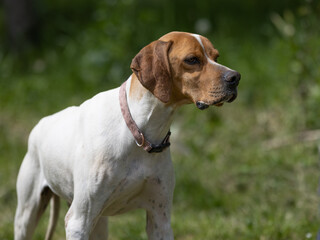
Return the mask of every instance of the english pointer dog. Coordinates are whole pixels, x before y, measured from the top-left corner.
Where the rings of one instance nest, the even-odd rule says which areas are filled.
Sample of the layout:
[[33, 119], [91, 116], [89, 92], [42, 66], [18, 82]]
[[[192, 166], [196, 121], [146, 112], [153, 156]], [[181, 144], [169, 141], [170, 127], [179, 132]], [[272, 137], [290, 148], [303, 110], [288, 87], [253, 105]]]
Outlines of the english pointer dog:
[[134, 58], [130, 66], [133, 73], [121, 87], [100, 93], [78, 106], [73, 106], [40, 120], [29, 135], [28, 150], [20, 169], [17, 181], [18, 204], [15, 217], [15, 240], [31, 239], [36, 226], [47, 205], [51, 201], [50, 220], [46, 236], [47, 240], [51, 239], [57, 220], [60, 198], [64, 199], [71, 205], [65, 217], [66, 239], [71, 240], [95, 240], [108, 238], [107, 217], [123, 213], [138, 208], [146, 210], [147, 218], [146, 229], [149, 240], [174, 240], [170, 219], [170, 213], [175, 183], [173, 167], [169, 148], [170, 126], [176, 109], [182, 105], [193, 103], [200, 109], [204, 109], [211, 105], [220, 106], [225, 102], [232, 102], [236, 97], [240, 77], [239, 73], [216, 62], [219, 54], [208, 39], [200, 35], [181, 32], [171, 32], [143, 48]]

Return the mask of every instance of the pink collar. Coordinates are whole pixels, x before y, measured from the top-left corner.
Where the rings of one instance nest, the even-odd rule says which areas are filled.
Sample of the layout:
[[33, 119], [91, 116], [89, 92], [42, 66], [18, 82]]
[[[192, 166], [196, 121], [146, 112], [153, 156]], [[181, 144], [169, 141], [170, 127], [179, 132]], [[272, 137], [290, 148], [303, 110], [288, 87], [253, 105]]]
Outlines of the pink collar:
[[131, 132], [135, 139], [136, 144], [140, 147], [141, 147], [146, 151], [150, 153], [157, 153], [161, 152], [166, 148], [170, 146], [170, 144], [169, 139], [171, 134], [170, 129], [167, 134], [160, 144], [153, 144], [148, 141], [135, 122], [132, 117], [128, 106], [126, 90], [126, 82], [124, 82], [121, 86], [119, 92], [119, 98], [120, 106], [122, 114], [127, 126]]

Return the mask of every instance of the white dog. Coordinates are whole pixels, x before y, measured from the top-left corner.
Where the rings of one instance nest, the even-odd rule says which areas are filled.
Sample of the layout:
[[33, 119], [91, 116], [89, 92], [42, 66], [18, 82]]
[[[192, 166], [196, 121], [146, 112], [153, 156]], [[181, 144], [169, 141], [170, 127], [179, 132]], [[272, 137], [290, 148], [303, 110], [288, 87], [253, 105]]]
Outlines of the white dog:
[[145, 209], [147, 213], [147, 234], [149, 240], [174, 240], [170, 222], [170, 215], [175, 181], [169, 146], [169, 130], [175, 110], [183, 104], [194, 103], [200, 109], [204, 109], [211, 105], [221, 106], [224, 102], [232, 102], [236, 97], [240, 74], [216, 62], [219, 54], [207, 38], [194, 34], [178, 32], [172, 32], [149, 44], [138, 53], [132, 61], [131, 68], [134, 72], [122, 87], [100, 93], [77, 107], [70, 107], [62, 111], [42, 119], [31, 132], [28, 144], [28, 150], [21, 166], [17, 182], [18, 205], [15, 218], [15, 240], [30, 239], [38, 222], [51, 198], [51, 213], [46, 239], [50, 239], [56, 224], [60, 197], [71, 203], [65, 218], [66, 239], [107, 239], [107, 216], [124, 213], [132, 209], [139, 208]]

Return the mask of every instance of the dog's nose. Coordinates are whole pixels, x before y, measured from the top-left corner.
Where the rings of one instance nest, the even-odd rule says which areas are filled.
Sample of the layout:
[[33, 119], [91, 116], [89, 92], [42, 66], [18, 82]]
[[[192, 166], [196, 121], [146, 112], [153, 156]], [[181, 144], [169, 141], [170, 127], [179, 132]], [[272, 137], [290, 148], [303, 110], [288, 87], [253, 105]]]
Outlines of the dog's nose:
[[224, 75], [223, 77], [225, 81], [226, 81], [229, 86], [234, 87], [238, 86], [241, 76], [240, 73], [239, 73], [235, 71], [227, 71]]

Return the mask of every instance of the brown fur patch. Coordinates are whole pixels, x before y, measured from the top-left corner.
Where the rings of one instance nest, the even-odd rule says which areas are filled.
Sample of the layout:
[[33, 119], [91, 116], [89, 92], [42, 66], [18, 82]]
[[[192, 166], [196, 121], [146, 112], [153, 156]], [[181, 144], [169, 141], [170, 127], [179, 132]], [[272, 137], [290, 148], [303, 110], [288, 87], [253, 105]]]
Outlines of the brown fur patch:
[[[209, 105], [218, 104], [229, 96], [223, 76], [227, 70], [224, 66], [217, 64], [211, 64], [208, 60], [216, 61], [219, 55], [219, 53], [207, 38], [200, 36], [199, 35], [202, 45], [194, 35], [183, 32], [172, 32], [165, 35], [158, 40], [150, 44], [141, 50], [133, 60], [131, 67], [139, 79], [142, 85], [150, 91], [167, 105], [175, 108], [181, 105], [191, 103], [203, 102]], [[142, 96], [138, 94], [139, 90], [138, 84], [134, 82], [130, 91], [135, 96], [139, 99]], [[195, 64], [187, 64], [189, 58], [196, 58], [198, 62]], [[154, 79], [156, 75], [160, 76], [160, 82]], [[154, 62], [155, 57], [159, 60]]]
[[166, 42], [164, 41], [157, 40], [148, 45], [141, 50], [133, 59], [130, 67], [135, 74], [138, 78], [142, 85], [150, 91], [155, 96], [160, 100], [165, 103], [169, 101], [171, 96], [171, 91], [172, 87], [171, 83], [171, 75], [169, 63], [168, 58], [168, 52], [171, 45], [171, 41]]
[[[172, 93], [172, 97], [168, 105], [173, 106], [178, 106], [189, 103], [196, 103], [197, 101], [201, 101], [209, 103], [215, 102], [220, 96], [212, 96], [211, 92], [213, 92], [217, 89], [223, 87], [223, 83], [221, 80], [221, 68], [217, 65], [209, 64], [207, 56], [214, 61], [219, 55], [218, 51], [213, 46], [209, 40], [200, 36], [201, 40], [206, 52], [204, 50], [198, 40], [192, 35], [188, 33], [178, 32], [172, 32], [160, 38], [163, 41], [172, 41], [173, 43], [169, 52], [169, 60], [171, 69], [173, 85]], [[200, 62], [199, 64], [191, 65], [186, 64], [184, 60], [190, 56], [198, 58]]]

